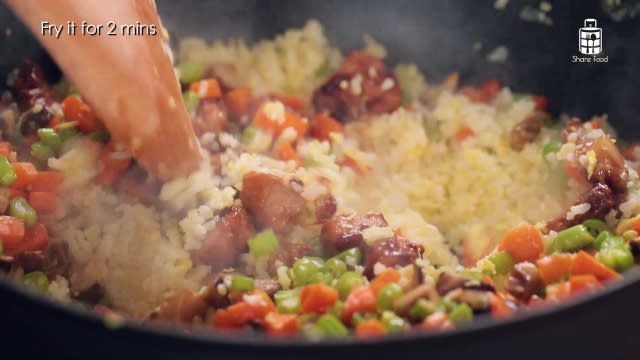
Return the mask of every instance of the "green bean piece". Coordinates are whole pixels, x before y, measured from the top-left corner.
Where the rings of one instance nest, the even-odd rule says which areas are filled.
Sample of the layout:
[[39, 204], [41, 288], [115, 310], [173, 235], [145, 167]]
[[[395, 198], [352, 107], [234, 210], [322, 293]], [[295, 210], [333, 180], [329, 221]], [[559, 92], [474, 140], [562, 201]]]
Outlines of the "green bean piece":
[[235, 291], [246, 292], [254, 290], [254, 280], [253, 278], [241, 275], [233, 275], [231, 278], [231, 283], [230, 288]]
[[97, 130], [99, 131], [95, 131], [88, 134], [88, 137], [92, 140], [96, 142], [102, 143], [106, 143], [109, 140], [110, 136], [109, 132], [105, 130]]
[[542, 151], [542, 155], [545, 160], [549, 154], [558, 152], [562, 146], [562, 143], [558, 142], [560, 141], [551, 141], [544, 146]]
[[593, 246], [597, 249], [599, 250], [600, 249], [602, 244], [606, 238], [611, 237], [612, 235], [609, 231], [605, 230], [605, 231], [600, 232], [593, 242]]
[[399, 284], [393, 283], [389, 283], [383, 287], [380, 291], [376, 300], [377, 311], [381, 313], [387, 310], [391, 310], [393, 306], [393, 302], [404, 293]]
[[323, 266], [313, 259], [309, 257], [304, 257], [295, 261], [293, 268], [294, 286], [298, 287], [306, 285], [318, 281], [317, 275], [320, 271]]
[[326, 314], [317, 319], [315, 326], [316, 328], [322, 336], [327, 337], [342, 337], [348, 335], [348, 331], [347, 329], [336, 316], [330, 314]]
[[484, 274], [480, 271], [468, 269], [464, 269], [457, 272], [459, 273], [459, 274], [466, 277], [478, 280], [480, 280], [486, 276], [485, 274]]
[[252, 126], [248, 126], [244, 128], [242, 132], [242, 136], [243, 140], [247, 141], [251, 141], [256, 136], [257, 132], [257, 128]]
[[36, 212], [29, 204], [25, 198], [19, 197], [15, 197], [10, 202], [8, 211], [10, 216], [22, 219], [27, 227], [31, 227], [37, 223], [38, 217]]
[[618, 272], [623, 272], [631, 268], [634, 264], [634, 258], [632, 252], [626, 244], [624, 245], [606, 247], [602, 248], [596, 255], [596, 258], [608, 267]]
[[314, 256], [308, 256], [305, 258], [312, 262], [321, 269], [323, 269], [325, 264], [325, 260], [320, 257]]
[[593, 243], [595, 239], [591, 234], [585, 225], [580, 224], [563, 230], [558, 233], [554, 241], [554, 249], [557, 251], [566, 252], [575, 251], [585, 247]]
[[588, 219], [582, 222], [582, 224], [586, 226], [589, 231], [594, 237], [601, 233], [601, 232], [609, 230], [608, 229], [608, 225], [603, 221], [599, 219]]
[[524, 93], [512, 92], [512, 98], [513, 102], [516, 102], [528, 97], [531, 95]]
[[299, 295], [299, 289], [294, 289], [290, 290], [280, 290], [276, 292], [273, 296], [276, 301], [290, 297], [295, 295], [295, 296]]
[[411, 308], [408, 313], [409, 317], [415, 320], [422, 320], [430, 315], [436, 311], [436, 305], [432, 302], [425, 299], [419, 299]]
[[41, 142], [36, 142], [31, 145], [31, 155], [36, 159], [45, 162], [50, 158], [55, 156], [54, 150], [50, 147]]
[[3, 240], [0, 237], [0, 256], [4, 255], [3, 254], [4, 249], [2, 243]]
[[349, 294], [356, 288], [365, 285], [366, 281], [364, 277], [360, 273], [350, 271], [343, 274], [337, 281], [335, 287], [338, 291], [339, 295], [342, 300], [346, 299]]
[[22, 282], [26, 285], [36, 289], [44, 293], [48, 292], [49, 282], [47, 276], [42, 272], [38, 271], [34, 271], [23, 275]]
[[335, 278], [338, 278], [347, 271], [347, 266], [345, 262], [341, 260], [334, 258], [329, 258], [324, 265], [324, 269]]
[[324, 63], [324, 64], [317, 69], [315, 73], [316, 77], [320, 78], [324, 78], [327, 77], [332, 74], [334, 70], [331, 66], [328, 60]]
[[407, 105], [411, 103], [412, 101], [411, 95], [410, 95], [408, 91], [403, 91], [405, 90], [401, 91], [401, 104], [403, 105]]
[[638, 237], [638, 233], [636, 230], [630, 229], [631, 230], [627, 230], [622, 234], [622, 238], [627, 242], [632, 240]]
[[271, 229], [267, 229], [255, 235], [255, 236], [248, 240], [248, 245], [250, 253], [256, 257], [268, 255], [278, 249], [279, 243], [278, 239], [275, 233]]
[[178, 66], [180, 82], [184, 84], [188, 84], [201, 79], [204, 74], [204, 67], [200, 64], [189, 60], [185, 60], [180, 62]]
[[622, 237], [618, 236], [610, 236], [606, 238], [605, 238], [600, 245], [599, 251], [600, 250], [615, 247], [621, 246], [625, 246], [625, 241]]
[[513, 268], [515, 263], [513, 258], [509, 253], [505, 251], [501, 251], [494, 254], [489, 257], [489, 261], [491, 261], [494, 265], [496, 273], [501, 275], [509, 273]]
[[322, 272], [316, 272], [313, 277], [313, 279], [310, 283], [323, 283], [331, 286], [334, 279], [330, 274]]
[[196, 93], [192, 91], [188, 91], [184, 93], [183, 92], [183, 97], [187, 111], [190, 113], [196, 113], [199, 107], [200, 103], [200, 99]]
[[435, 119], [430, 119], [430, 120], [424, 123], [423, 127], [426, 134], [429, 139], [435, 142], [440, 141], [442, 140], [443, 136], [442, 131], [438, 123]]
[[78, 132], [75, 127], [75, 123], [73, 122], [66, 122], [58, 125], [58, 130], [57, 132], [60, 138], [63, 143], [72, 138], [78, 135]]
[[344, 308], [344, 302], [338, 300], [333, 306], [330, 310], [329, 313], [337, 317], [337, 318], [341, 318]]
[[300, 313], [301, 309], [301, 304], [299, 294], [294, 293], [289, 296], [285, 297], [281, 297], [280, 299], [276, 299], [276, 305], [278, 312], [283, 313], [296, 314]]
[[62, 144], [62, 140], [55, 130], [51, 128], [41, 128], [37, 130], [37, 132], [39, 138], [42, 143], [48, 146], [55, 152], [59, 151]]
[[450, 311], [449, 316], [450, 319], [456, 326], [472, 321], [473, 317], [473, 311], [466, 303], [462, 303], [457, 305]]
[[8, 159], [4, 156], [0, 156], [0, 184], [4, 186], [8, 186], [12, 184], [17, 178], [17, 176], [14, 171]]
[[353, 248], [344, 251], [340, 253], [333, 257], [334, 258], [343, 261], [348, 265], [352, 267], [361, 264], [362, 258], [362, 251], [358, 248]]
[[456, 303], [451, 300], [447, 298], [443, 298], [437, 303], [436, 310], [437, 311], [444, 311], [442, 312], [448, 313], [454, 309], [457, 305]]
[[384, 311], [381, 316], [381, 321], [389, 333], [394, 333], [401, 332], [405, 330], [407, 326], [407, 322], [402, 318], [397, 315], [391, 311]]

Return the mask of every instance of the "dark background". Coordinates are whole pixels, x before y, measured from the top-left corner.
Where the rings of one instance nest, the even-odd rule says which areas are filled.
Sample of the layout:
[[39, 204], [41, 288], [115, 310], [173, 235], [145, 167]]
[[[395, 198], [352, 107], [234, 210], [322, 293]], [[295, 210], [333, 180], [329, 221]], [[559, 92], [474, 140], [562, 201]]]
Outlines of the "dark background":
[[[640, 82], [640, 20], [628, 17], [616, 22], [611, 17], [619, 8], [605, 5], [614, 1], [584, 0], [549, 1], [553, 7], [549, 14], [554, 26], [520, 20], [519, 15], [525, 4], [538, 9], [540, 1], [510, 0], [504, 10], [496, 11], [493, 0], [237, 0], [232, 1], [212, 0], [157, 0], [158, 6], [173, 39], [196, 35], [211, 39], [242, 38], [252, 41], [271, 37], [290, 27], [300, 26], [313, 17], [321, 21], [331, 42], [345, 51], [362, 46], [362, 35], [367, 32], [387, 47], [390, 62], [417, 62], [430, 80], [437, 81], [450, 72], [459, 71], [466, 83], [473, 84], [496, 77], [517, 91], [545, 94], [551, 99], [551, 109], [557, 113], [562, 111], [583, 117], [608, 113], [611, 120], [626, 138], [640, 137], [640, 128], [634, 126], [640, 114], [640, 106], [635, 89]], [[9, 69], [27, 54], [41, 61], [45, 58], [34, 40], [0, 4], [0, 78], [4, 78]], [[603, 31], [604, 56], [608, 56], [609, 63], [571, 63], [571, 57], [578, 54], [578, 30], [586, 17], [596, 18]], [[486, 60], [486, 54], [499, 45], [507, 46], [510, 52], [506, 63], [491, 63]], [[622, 0], [620, 5], [640, 13], [640, 2], [636, 0]], [[481, 51], [473, 51], [473, 45], [479, 41], [483, 45]], [[9, 38], [3, 34], [6, 27], [13, 29]]]

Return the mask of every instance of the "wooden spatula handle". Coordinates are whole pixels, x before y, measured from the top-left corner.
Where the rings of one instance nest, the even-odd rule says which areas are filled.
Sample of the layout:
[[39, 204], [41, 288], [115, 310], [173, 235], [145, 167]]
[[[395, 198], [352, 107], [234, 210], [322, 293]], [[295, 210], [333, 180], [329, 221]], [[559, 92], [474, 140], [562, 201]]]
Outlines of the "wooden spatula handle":
[[[15, 13], [23, 20], [59, 65], [69, 80], [103, 121], [115, 140], [127, 146], [142, 166], [162, 180], [186, 175], [198, 167], [201, 160], [200, 150], [176, 80], [171, 62], [163, 45], [159, 20], [153, 0], [122, 0], [114, 1], [92, 0], [5, 0]], [[156, 25], [157, 35], [130, 35], [121, 33], [121, 25]], [[65, 26], [59, 37], [42, 34], [42, 24], [44, 22]], [[104, 25], [101, 34], [92, 36], [81, 33], [82, 22], [95, 25]], [[67, 25], [70, 20], [77, 25], [75, 35], [68, 35]], [[114, 22], [117, 26], [115, 35], [108, 35], [108, 22]]]

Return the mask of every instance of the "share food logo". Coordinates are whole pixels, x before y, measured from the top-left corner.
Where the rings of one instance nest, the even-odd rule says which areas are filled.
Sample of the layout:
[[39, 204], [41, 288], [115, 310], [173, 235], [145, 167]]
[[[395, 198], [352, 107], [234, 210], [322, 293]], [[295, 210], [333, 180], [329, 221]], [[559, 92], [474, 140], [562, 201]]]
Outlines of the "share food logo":
[[579, 29], [579, 53], [586, 55], [596, 55], [601, 53], [603, 49], [602, 42], [602, 29], [597, 26], [597, 20], [592, 18], [584, 19], [584, 27]]
[[578, 33], [578, 51], [581, 55], [572, 55], [572, 63], [608, 63], [608, 56], [603, 56], [603, 29], [599, 27], [596, 19], [592, 18], [588, 18], [584, 20], [583, 27], [580, 27]]

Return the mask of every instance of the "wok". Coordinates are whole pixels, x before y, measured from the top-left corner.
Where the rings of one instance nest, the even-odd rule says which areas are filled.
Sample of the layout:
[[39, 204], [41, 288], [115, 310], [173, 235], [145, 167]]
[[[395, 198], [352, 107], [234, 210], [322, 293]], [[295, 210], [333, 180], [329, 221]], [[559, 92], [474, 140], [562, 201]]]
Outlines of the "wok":
[[[158, 7], [173, 39], [195, 34], [209, 39], [240, 38], [252, 41], [270, 37], [290, 27], [302, 26], [309, 18], [320, 19], [331, 42], [345, 51], [361, 46], [362, 33], [368, 33], [386, 46], [390, 55], [387, 62], [407, 61], [416, 62], [430, 80], [439, 81], [449, 72], [460, 71], [464, 83], [476, 84], [491, 78], [497, 78], [517, 91], [548, 95], [552, 112], [562, 111], [579, 116], [605, 113], [624, 139], [633, 140], [639, 137], [640, 102], [635, 95], [640, 86], [640, 23], [629, 16], [620, 16], [620, 6], [640, 10], [638, 1], [623, 1], [619, 6], [605, 1], [555, 1], [550, 15], [554, 26], [520, 20], [519, 14], [526, 5], [537, 8], [540, 2], [511, 0], [503, 11], [495, 11], [493, 1], [452, 0], [286, 0], [182, 1], [158, 0]], [[119, 357], [201, 359], [229, 356], [235, 359], [267, 359], [390, 358], [396, 356], [412, 358], [496, 358], [515, 359], [566, 358], [637, 358], [640, 317], [640, 270], [627, 273], [624, 280], [608, 286], [604, 291], [553, 307], [522, 314], [499, 323], [485, 317], [453, 333], [404, 335], [375, 341], [344, 340], [315, 343], [303, 339], [267, 340], [260, 336], [229, 336], [207, 332], [188, 334], [185, 330], [129, 324], [114, 330], [105, 326], [101, 319], [83, 309], [60, 305], [0, 280], [0, 306], [3, 310], [0, 341], [3, 353], [29, 354], [46, 353], [48, 357], [110, 359]], [[25, 56], [46, 64], [52, 77], [59, 75], [33, 38], [5, 8], [0, 5], [0, 79]], [[586, 18], [596, 18], [603, 31], [604, 56], [608, 56], [608, 63], [572, 63], [572, 56], [578, 56], [578, 31]], [[487, 53], [501, 44], [510, 49], [507, 61], [500, 63], [487, 62]]]

